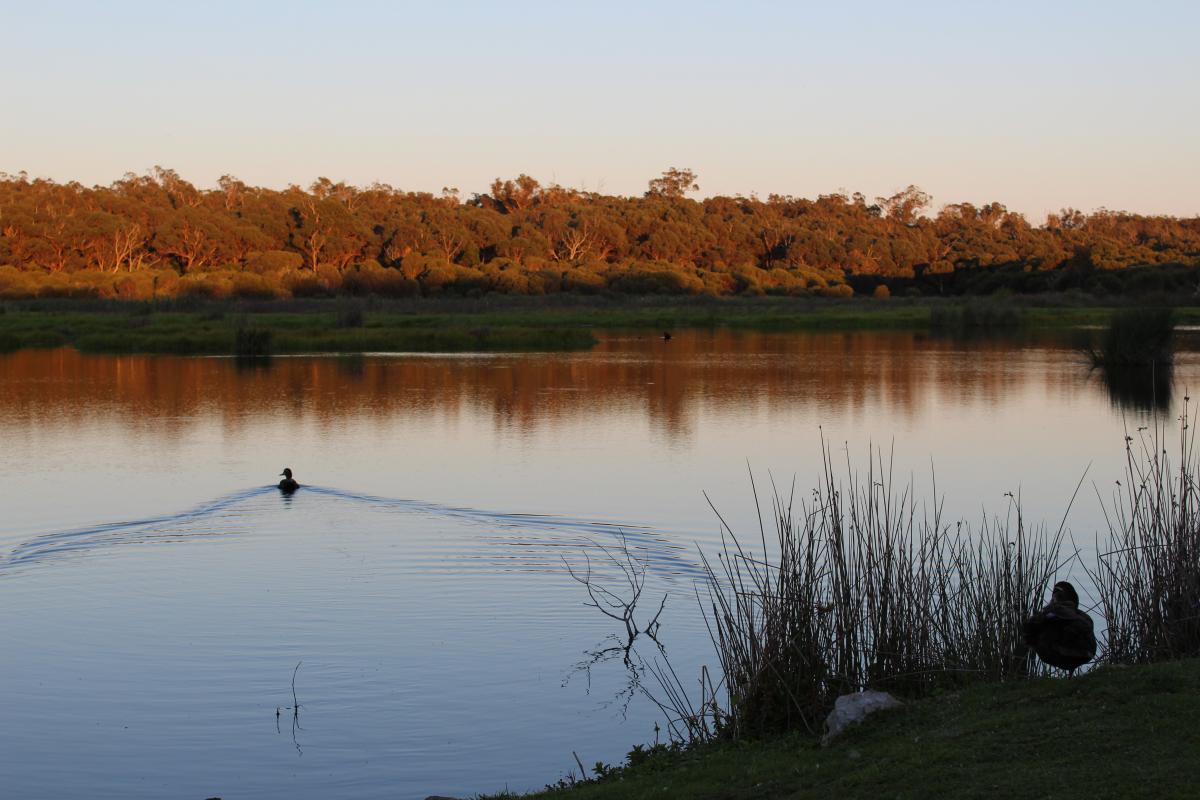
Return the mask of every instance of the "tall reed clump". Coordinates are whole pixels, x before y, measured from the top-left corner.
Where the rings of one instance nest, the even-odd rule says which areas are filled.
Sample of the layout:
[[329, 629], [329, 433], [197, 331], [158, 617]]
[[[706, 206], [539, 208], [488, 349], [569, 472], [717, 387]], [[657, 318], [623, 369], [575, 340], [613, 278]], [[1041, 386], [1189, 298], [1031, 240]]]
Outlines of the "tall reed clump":
[[234, 344], [234, 354], [239, 358], [265, 358], [271, 355], [272, 333], [269, 329], [239, 326], [236, 330]]
[[1200, 459], [1185, 406], [1180, 427], [1180, 439], [1174, 461], [1165, 441], [1165, 431], [1156, 427], [1140, 436], [1138, 446], [1127, 436], [1125, 479], [1105, 511], [1109, 526], [1109, 540], [1099, 550], [1093, 578], [1107, 625], [1107, 645], [1103, 659], [1115, 663], [1140, 663], [1200, 656], [1200, 486]]
[[672, 671], [656, 671], [674, 734], [688, 740], [768, 735], [803, 728], [815, 733], [837, 696], [869, 687], [911, 697], [977, 680], [1003, 680], [1041, 671], [1021, 640], [1022, 623], [1041, 605], [1059, 566], [1063, 532], [1027, 528], [1016, 497], [1006, 518], [985, 519], [977, 531], [965, 523], [944, 524], [937, 501], [929, 514], [919, 509], [911, 487], [899, 487], [880, 456], [862, 478], [847, 465], [847, 481], [839, 483], [826, 446], [822, 445], [824, 479], [806, 501], [776, 494], [772, 504], [776, 540], [772, 549], [760, 518], [760, 552], [752, 552], [722, 519], [723, 547], [715, 561], [705, 558], [707, 597], [701, 596], [723, 677], [716, 687], [702, 681], [702, 697], [695, 707], [679, 700], [688, 696]]
[[1169, 308], [1130, 308], [1120, 310], [1114, 313], [1107, 328], [1103, 331], [1097, 344], [1088, 349], [1093, 366], [1107, 368], [1166, 367], [1172, 364], [1175, 324], [1173, 311]]

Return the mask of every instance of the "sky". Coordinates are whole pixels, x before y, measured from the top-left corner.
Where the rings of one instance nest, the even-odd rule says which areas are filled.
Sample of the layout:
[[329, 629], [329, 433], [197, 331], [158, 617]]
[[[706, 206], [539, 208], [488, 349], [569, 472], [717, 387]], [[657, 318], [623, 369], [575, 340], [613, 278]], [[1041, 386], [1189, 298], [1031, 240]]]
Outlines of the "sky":
[[320, 176], [362, 185], [380, 181], [405, 190], [484, 192], [494, 178], [528, 173], [542, 182], [632, 196], [669, 166], [697, 172], [701, 196], [790, 194], [807, 198], [840, 191], [885, 197], [913, 183], [933, 195], [935, 208], [950, 202], [1001, 202], [1039, 222], [1063, 206], [1191, 216], [1200, 214], [1200, 7], [1196, 2], [833, 2], [338, 2], [27, 2], [0, 0], [0, 171], [100, 185], [159, 164], [206, 188], [226, 173], [262, 186], [307, 185]]

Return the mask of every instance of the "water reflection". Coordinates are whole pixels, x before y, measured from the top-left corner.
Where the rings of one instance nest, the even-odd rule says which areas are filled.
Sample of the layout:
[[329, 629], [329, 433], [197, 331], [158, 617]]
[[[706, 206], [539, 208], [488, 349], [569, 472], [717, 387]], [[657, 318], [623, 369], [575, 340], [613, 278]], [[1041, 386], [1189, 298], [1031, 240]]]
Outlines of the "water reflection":
[[[284, 358], [247, 362], [239, 359], [83, 355], [72, 350], [19, 352], [0, 357], [0, 417], [18, 423], [57, 412], [65, 425], [84, 408], [88, 415], [113, 415], [136, 427], [149, 424], [177, 434], [201, 412], [216, 412], [234, 429], [259, 409], [285, 402], [290, 416], [332, 422], [350, 415], [383, 418], [396, 414], [453, 415], [464, 411], [488, 413], [497, 427], [530, 430], [542, 421], [580, 419], [616, 409], [640, 409], [670, 439], [685, 442], [695, 435], [698, 415], [711, 408], [804, 404], [837, 413], [882, 403], [891, 414], [912, 418], [937, 396], [951, 402], [1000, 402], [1025, 380], [1029, 365], [1067, 347], [1044, 343], [1040, 349], [1019, 348], [1008, 342], [982, 341], [965, 345], [912, 333], [850, 333], [815, 336], [681, 332], [668, 342], [648, 337], [609, 337], [592, 352], [564, 356], [522, 355]], [[1047, 371], [1048, 390], [1066, 398], [1082, 390], [1087, 369]]]
[[1113, 365], [1096, 368], [1096, 372], [1106, 389], [1111, 402], [1115, 408], [1137, 411], [1167, 413], [1172, 405], [1174, 389], [1174, 370], [1171, 364], [1161, 365]]

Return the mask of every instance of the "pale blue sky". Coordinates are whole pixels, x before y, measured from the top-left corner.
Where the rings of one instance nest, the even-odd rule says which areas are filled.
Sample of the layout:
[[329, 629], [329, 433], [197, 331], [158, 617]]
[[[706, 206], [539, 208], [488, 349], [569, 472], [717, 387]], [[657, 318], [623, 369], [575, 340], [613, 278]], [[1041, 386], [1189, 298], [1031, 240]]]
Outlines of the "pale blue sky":
[[278, 187], [323, 176], [363, 184], [378, 180], [406, 189], [484, 191], [493, 177], [528, 173], [544, 181], [620, 194], [641, 194], [648, 179], [670, 166], [691, 167], [700, 175], [701, 194], [784, 193], [810, 197], [843, 189], [875, 196], [915, 183], [934, 195], [935, 203], [1000, 201], [1038, 221], [1063, 205], [1196, 215], [1200, 204], [1200, 2], [1161, 2], [849, 3], [301, 2], [0, 2], [0, 170], [93, 184], [160, 164], [205, 187], [227, 172], [251, 183]]

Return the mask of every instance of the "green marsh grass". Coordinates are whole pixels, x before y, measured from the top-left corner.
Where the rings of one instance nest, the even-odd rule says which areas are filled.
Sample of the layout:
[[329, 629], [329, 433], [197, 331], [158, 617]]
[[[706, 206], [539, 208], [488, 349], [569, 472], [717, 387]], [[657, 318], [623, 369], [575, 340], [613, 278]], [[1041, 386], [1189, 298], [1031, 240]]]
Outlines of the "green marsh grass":
[[482, 324], [477, 316], [461, 318], [444, 315], [365, 314], [360, 325], [339, 325], [329, 313], [246, 312], [220, 313], [212, 309], [199, 312], [100, 313], [96, 312], [16, 312], [0, 317], [0, 334], [7, 349], [73, 346], [88, 352], [245, 355], [260, 348], [243, 331], [264, 331], [269, 334], [272, 353], [527, 351], [559, 351], [588, 349], [597, 342], [589, 328], [545, 325], [520, 326], [504, 319], [497, 324]]
[[361, 300], [340, 298], [335, 313], [334, 325], [338, 328], [358, 328], [363, 326], [365, 318], [365, 311], [364, 304]]
[[933, 307], [930, 312], [930, 328], [936, 331], [966, 334], [1016, 329], [1022, 325], [1024, 318], [1022, 310], [1010, 302], [1004, 301], [981, 301], [972, 299], [962, 303], [947, 304]]
[[[231, 354], [238, 324], [270, 329], [275, 337], [274, 352], [362, 352], [372, 350], [585, 350], [595, 344], [594, 330], [726, 329], [769, 332], [883, 330], [944, 331], [956, 336], [1007, 330], [1016, 314], [1022, 328], [1059, 328], [1102, 323], [1112, 314], [1107, 308], [1083, 307], [1050, 297], [1015, 298], [999, 303], [892, 299], [886, 304], [867, 298], [831, 299], [795, 298], [617, 298], [598, 296], [556, 295], [541, 297], [485, 296], [481, 298], [364, 298], [222, 299], [191, 297], [168, 300], [129, 302], [80, 298], [46, 298], [7, 302], [8, 313], [0, 317], [0, 333], [15, 337], [17, 347], [50, 347], [70, 345], [93, 351]], [[1179, 308], [1179, 319], [1200, 322], [1200, 309]], [[462, 335], [472, 331], [485, 332], [479, 336]]]

